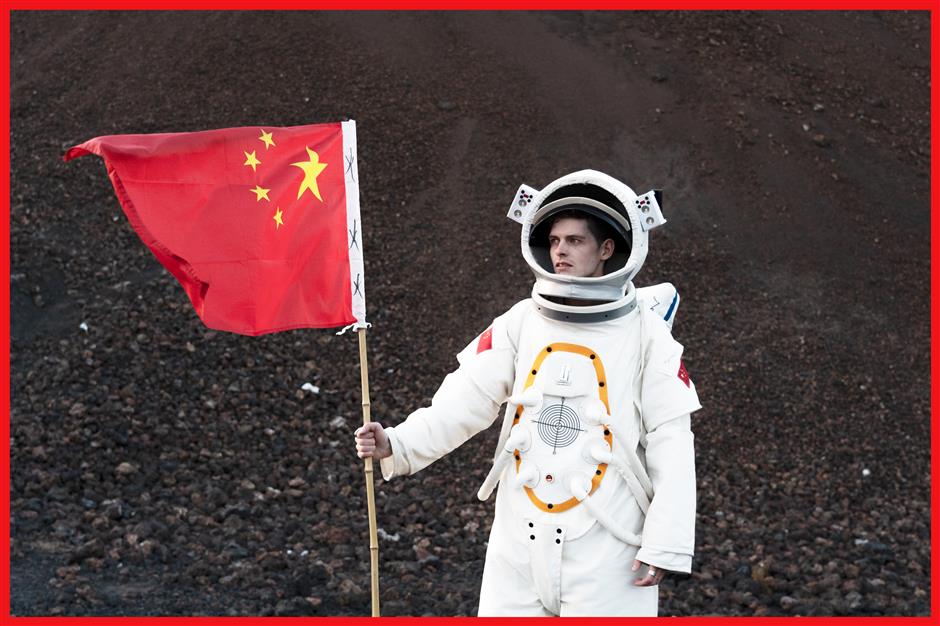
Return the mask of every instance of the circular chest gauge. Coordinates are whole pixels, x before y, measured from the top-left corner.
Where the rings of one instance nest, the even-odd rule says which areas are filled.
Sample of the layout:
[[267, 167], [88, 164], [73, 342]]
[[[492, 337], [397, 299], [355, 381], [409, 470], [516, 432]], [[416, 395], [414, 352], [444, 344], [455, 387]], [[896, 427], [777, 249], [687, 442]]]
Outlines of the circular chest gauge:
[[540, 412], [539, 417], [536, 421], [538, 434], [543, 443], [555, 449], [567, 447], [574, 443], [583, 430], [583, 426], [575, 409], [563, 403], [547, 406]]

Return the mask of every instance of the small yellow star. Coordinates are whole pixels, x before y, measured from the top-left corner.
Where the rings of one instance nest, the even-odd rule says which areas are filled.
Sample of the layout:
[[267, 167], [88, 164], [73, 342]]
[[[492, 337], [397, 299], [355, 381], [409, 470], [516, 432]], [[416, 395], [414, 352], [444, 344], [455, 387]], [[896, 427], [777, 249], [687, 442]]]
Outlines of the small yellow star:
[[256, 200], [259, 201], [263, 198], [264, 199], [270, 201], [267, 194], [271, 190], [269, 189], [262, 188], [257, 185], [254, 189], [250, 190], [257, 195]]
[[306, 149], [310, 160], [305, 162], [300, 162], [292, 163], [291, 165], [302, 169], [304, 173], [304, 177], [297, 194], [298, 200], [304, 191], [309, 189], [317, 199], [322, 202], [322, 198], [317, 183], [317, 178], [322, 171], [327, 167], [327, 164], [319, 162], [319, 154], [308, 147]]
[[245, 161], [244, 165], [249, 166], [256, 172], [256, 166], [261, 163], [256, 157], [255, 151], [249, 152], [244, 152], [247, 160]]
[[261, 128], [261, 135], [258, 139], [265, 143], [266, 150], [270, 147], [276, 145], [273, 139], [273, 132], [266, 132]]
[[276, 228], [279, 229], [280, 225], [283, 225], [282, 214], [282, 210], [278, 206], [276, 212], [273, 217], [273, 218], [276, 223]]

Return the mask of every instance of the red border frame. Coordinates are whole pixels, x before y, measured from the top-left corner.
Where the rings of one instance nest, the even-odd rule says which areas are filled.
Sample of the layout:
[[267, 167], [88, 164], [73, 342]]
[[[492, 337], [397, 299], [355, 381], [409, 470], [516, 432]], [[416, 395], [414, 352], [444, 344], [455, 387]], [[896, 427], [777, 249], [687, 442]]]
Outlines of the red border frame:
[[[10, 12], [17, 10], [225, 10], [264, 9], [374, 10], [393, 9], [416, 10], [528, 10], [591, 9], [788, 10], [925, 10], [931, 13], [931, 313], [931, 420], [938, 404], [937, 397], [940, 389], [935, 376], [939, 361], [934, 348], [934, 332], [940, 319], [935, 302], [940, 280], [934, 270], [940, 258], [937, 242], [940, 237], [940, 225], [934, 216], [940, 194], [937, 188], [940, 165], [935, 157], [938, 146], [936, 127], [940, 56], [937, 49], [940, 0], [909, 0], [897, 3], [886, 0], [828, 0], [820, 3], [809, 0], [676, 0], [668, 3], [646, 0], [628, 2], [605, 0], [587, 0], [577, 3], [567, 0], [457, 0], [445, 4], [439, 0], [363, 0], [356, 2], [337, 0], [306, 1], [298, 0], [273, 0], [266, 2], [243, 0], [143, 0], [133, 3], [128, 0], [93, 0], [74, 2], [47, 0], [13, 0], [0, 9], [0, 43], [3, 49], [2, 79], [5, 96], [2, 100], [2, 132], [0, 136], [0, 162], [10, 171]], [[14, 617], [10, 613], [10, 499], [8, 491], [4, 496], [0, 524], [2, 547], [0, 623], [22, 624], [87, 625], [118, 621], [136, 624], [165, 624], [169, 620], [181, 620], [202, 625], [293, 624], [311, 620], [348, 623], [367, 622], [370, 617], [285, 618], [257, 617]], [[866, 624], [936, 624], [940, 597], [936, 583], [940, 567], [935, 549], [937, 538], [937, 464], [931, 464], [931, 615], [927, 617], [864, 617]], [[0, 308], [0, 326], [5, 334], [2, 343], [3, 357], [0, 367], [4, 376], [0, 389], [0, 420], [10, 441], [10, 284], [6, 281], [2, 289], [3, 304]], [[674, 619], [693, 620], [699, 624], [724, 624], [739, 620], [758, 620], [763, 624], [782, 624], [794, 618], [786, 617], [733, 618], [729, 617], [685, 617]], [[0, 269], [10, 274], [10, 224], [7, 218], [0, 226], [6, 244], [0, 257]], [[0, 466], [0, 482], [10, 486], [10, 447], [5, 445]], [[802, 617], [800, 621], [812, 623], [835, 620], [845, 623], [861, 619], [853, 617]], [[7, 175], [0, 184], [0, 194], [10, 212], [10, 179]], [[931, 432], [931, 459], [936, 457], [940, 436], [934, 427]], [[396, 618], [388, 618], [399, 623], [419, 623], [423, 618]], [[542, 624], [541, 618], [512, 619], [516, 623]], [[657, 618], [633, 618], [628, 623], [654, 623]], [[573, 618], [576, 623], [593, 624], [597, 618]], [[430, 618], [434, 620], [463, 621], [478, 618]], [[627, 622], [627, 618], [615, 618], [604, 621]]]
[[[3, 459], [0, 465], [0, 480], [9, 490], [10, 482], [10, 348], [10, 281], [5, 281], [2, 290], [3, 304], [0, 308], [0, 329], [4, 334], [2, 344], [3, 356], [0, 368], [3, 373], [3, 380], [0, 386], [0, 419], [7, 434], [7, 441], [2, 455]], [[0, 133], [0, 158], [8, 172], [10, 163], [10, 64], [11, 60], [10, 39], [10, 12], [4, 9], [0, 15], [0, 43], [3, 47], [4, 62], [1, 70], [5, 96], [0, 104], [3, 127]], [[3, 612], [0, 616], [0, 622], [10, 614], [10, 492], [6, 491], [2, 499], [2, 515], [0, 519], [0, 539], [3, 543], [3, 566], [0, 576]], [[2, 177], [0, 184], [0, 195], [7, 207], [7, 218], [0, 225], [5, 241], [0, 259], [0, 274], [10, 276], [10, 175]]]
[[936, 152], [938, 145], [936, 124], [938, 109], [938, 82], [940, 78], [938, 46], [938, 29], [940, 22], [936, 5], [931, 10], [931, 198], [931, 354], [931, 541], [931, 617], [936, 619], [938, 612], [938, 599], [940, 595], [936, 587], [940, 571], [936, 550], [937, 539], [938, 501], [937, 493], [938, 466], [934, 461], [937, 455], [939, 438], [933, 417], [936, 413], [938, 392], [937, 373], [938, 359], [935, 347], [935, 332], [937, 328], [938, 316], [936, 305], [936, 296], [940, 282], [936, 269], [940, 253], [937, 242], [940, 231], [936, 217], [939, 196], [937, 186], [940, 167], [936, 158]]
[[11, 0], [5, 12], [13, 10], [275, 10], [301, 9], [322, 10], [561, 10], [599, 10], [608, 9], [631, 10], [880, 10], [919, 10], [934, 11], [938, 5], [937, 0], [907, 0], [899, 2], [888, 0], [824, 0], [820, 2], [809, 0], [675, 0], [671, 1], [655, 0], [586, 0], [580, 3], [568, 0], [454, 0], [447, 2], [436, 0], [272, 0], [268, 2], [253, 0], [195, 0], [188, 2], [181, 0], [90, 0], [71, 2], [60, 0]]

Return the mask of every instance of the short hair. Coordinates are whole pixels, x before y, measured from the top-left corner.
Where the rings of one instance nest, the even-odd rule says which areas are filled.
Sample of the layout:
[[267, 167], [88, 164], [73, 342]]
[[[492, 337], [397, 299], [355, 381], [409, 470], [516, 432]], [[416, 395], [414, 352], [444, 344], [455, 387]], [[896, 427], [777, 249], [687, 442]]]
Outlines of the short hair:
[[607, 239], [611, 239], [614, 244], [614, 251], [617, 247], [617, 237], [612, 227], [601, 219], [587, 212], [571, 208], [573, 209], [564, 209], [553, 215], [550, 219], [548, 225], [549, 232], [554, 225], [558, 220], [567, 218], [583, 220], [587, 223], [587, 227], [599, 246]]

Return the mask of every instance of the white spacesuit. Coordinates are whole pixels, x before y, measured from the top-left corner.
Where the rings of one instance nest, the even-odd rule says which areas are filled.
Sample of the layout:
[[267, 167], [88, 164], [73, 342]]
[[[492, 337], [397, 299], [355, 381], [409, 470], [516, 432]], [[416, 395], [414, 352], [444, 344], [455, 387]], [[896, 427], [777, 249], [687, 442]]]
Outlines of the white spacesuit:
[[[637, 290], [631, 282], [645, 260], [649, 230], [664, 223], [657, 191], [638, 196], [628, 186], [600, 172], [586, 170], [562, 177], [541, 190], [521, 186], [508, 215], [522, 224], [522, 254], [537, 277], [531, 297], [513, 306], [458, 354], [459, 368], [446, 377], [429, 406], [415, 411], [401, 425], [386, 429], [393, 454], [380, 462], [385, 479], [417, 472], [495, 422], [502, 402], [507, 404], [493, 466], [478, 495], [486, 500], [498, 482], [496, 510], [487, 550], [479, 608], [479, 615], [657, 615], [658, 587], [632, 584], [647, 572], [631, 570], [634, 559], [663, 570], [690, 572], [694, 544], [695, 475], [690, 413], [700, 408], [696, 391], [681, 361], [682, 346], [670, 336], [679, 296], [669, 283]], [[553, 216], [564, 210], [583, 211], [603, 220], [619, 236], [616, 251], [606, 262], [603, 276], [583, 277], [554, 273], [546, 237]]]

